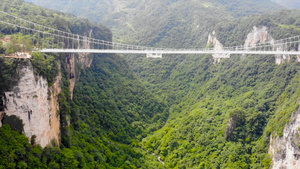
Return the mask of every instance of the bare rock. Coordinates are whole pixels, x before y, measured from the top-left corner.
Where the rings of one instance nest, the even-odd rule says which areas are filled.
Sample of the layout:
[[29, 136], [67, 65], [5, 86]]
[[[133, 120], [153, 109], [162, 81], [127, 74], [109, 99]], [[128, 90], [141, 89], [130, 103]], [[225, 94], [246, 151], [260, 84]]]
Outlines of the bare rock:
[[272, 157], [272, 167], [270, 168], [277, 169], [298, 169], [300, 165], [300, 146], [299, 148], [300, 142], [300, 111], [299, 111], [291, 117], [291, 121], [284, 129], [283, 135], [282, 137], [276, 136], [271, 137], [270, 142], [269, 153]]
[[36, 143], [44, 147], [49, 144], [54, 140], [59, 144], [60, 140], [60, 118], [58, 113], [59, 107], [58, 101], [57, 97], [61, 90], [59, 83], [61, 80], [61, 76], [58, 76], [53, 86], [49, 88], [47, 80], [42, 77], [35, 77], [32, 66], [31, 64], [20, 69], [20, 79], [17, 86], [14, 87], [12, 91], [5, 92], [6, 100], [6, 107], [5, 112], [8, 116], [15, 115], [23, 120], [24, 126], [24, 131], [26, 136], [30, 138], [34, 135], [36, 136]]
[[[225, 49], [224, 48], [223, 44], [219, 42], [220, 41], [216, 38], [216, 34], [214, 30], [212, 33], [213, 34], [209, 34], [208, 39], [207, 45], [209, 46], [213, 46], [213, 49], [217, 51], [221, 51]], [[221, 59], [224, 58], [230, 58], [230, 54], [214, 54], [212, 55], [213, 57], [213, 63], [215, 64], [220, 63]]]

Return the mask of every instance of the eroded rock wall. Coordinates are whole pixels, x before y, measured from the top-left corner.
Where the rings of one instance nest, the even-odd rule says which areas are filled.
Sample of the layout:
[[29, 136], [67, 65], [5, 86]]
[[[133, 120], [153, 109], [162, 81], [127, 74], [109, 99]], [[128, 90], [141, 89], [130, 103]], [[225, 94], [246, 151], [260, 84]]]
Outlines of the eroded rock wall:
[[258, 27], [254, 26], [251, 32], [248, 34], [244, 44], [244, 46], [246, 49], [255, 47], [260, 46], [257, 44], [262, 43], [264, 43], [269, 41], [270, 42], [275, 40], [270, 36], [268, 32], [268, 28], [266, 26], [262, 26]]
[[60, 141], [60, 118], [58, 113], [59, 107], [58, 101], [57, 97], [61, 90], [59, 83], [60, 83], [61, 79], [61, 75], [58, 76], [53, 86], [49, 88], [47, 80], [40, 76], [36, 77], [34, 74], [33, 68], [29, 61], [29, 63], [27, 66], [23, 66], [20, 70], [20, 79], [17, 86], [14, 87], [12, 91], [5, 92], [6, 100], [6, 107], [5, 112], [7, 116], [14, 115], [20, 118], [23, 122], [25, 135], [30, 138], [34, 135], [36, 136], [36, 144], [39, 144], [43, 147], [51, 143], [52, 140], [55, 140], [59, 145]]
[[[275, 44], [275, 39], [269, 34], [268, 29], [266, 26], [257, 26], [259, 27], [254, 26], [251, 32], [248, 34], [244, 44], [245, 49], [249, 49], [251, 48], [257, 50], [264, 50], [283, 51], [287, 50], [287, 51], [299, 49], [300, 45], [297, 49], [290, 48], [286, 45], [282, 44]], [[275, 55], [275, 63], [279, 65], [287, 61], [289, 61], [291, 60], [291, 56], [289, 55]], [[270, 45], [267, 47], [261, 47], [260, 43], [266, 43]], [[300, 61], [300, 56], [297, 56], [297, 61]], [[242, 56], [245, 57], [245, 56], [246, 55]]]
[[272, 164], [271, 168], [276, 169], [296, 169], [300, 168], [300, 109], [298, 112], [291, 117], [291, 122], [284, 128], [284, 132], [282, 137], [278, 137], [278, 136], [273, 137], [271, 136], [270, 142], [269, 153], [272, 157]]
[[[260, 43], [265, 43], [269, 42], [270, 44], [274, 44], [274, 39], [268, 32], [268, 28], [265, 26], [257, 26], [259, 27], [254, 26], [251, 32], [248, 34], [246, 39], [244, 43], [244, 47], [247, 51], [248, 49], [255, 50], [265, 50], [265, 48], [261, 47]], [[243, 53], [242, 58], [244, 58], [247, 56], [244, 54]]]
[[[73, 97], [73, 93], [75, 86], [76, 82], [76, 78], [78, 75], [76, 76], [75, 68], [75, 64], [79, 64], [80, 69], [85, 69], [90, 67], [92, 63], [93, 60], [92, 57], [89, 57], [89, 53], [79, 53], [78, 55], [78, 59], [77, 63], [75, 60], [75, 56], [74, 54], [70, 54], [67, 56], [68, 64], [68, 68], [70, 72], [70, 85], [69, 89], [71, 94], [71, 100]], [[90, 45], [87, 40], [82, 46], [78, 46], [79, 49], [89, 49], [90, 47]], [[91, 29], [88, 34], [89, 37], [92, 37], [92, 29]], [[80, 45], [79, 41], [78, 44]]]
[[4, 114], [4, 112], [0, 111], [0, 128], [2, 125], [2, 121]]
[[[213, 46], [213, 49], [217, 51], [221, 51], [224, 50], [223, 44], [217, 39], [215, 31], [213, 31], [212, 34], [209, 34], [208, 39], [207, 45], [209, 46]], [[213, 54], [214, 64], [218, 63], [220, 62], [222, 58], [230, 58], [230, 54]]]

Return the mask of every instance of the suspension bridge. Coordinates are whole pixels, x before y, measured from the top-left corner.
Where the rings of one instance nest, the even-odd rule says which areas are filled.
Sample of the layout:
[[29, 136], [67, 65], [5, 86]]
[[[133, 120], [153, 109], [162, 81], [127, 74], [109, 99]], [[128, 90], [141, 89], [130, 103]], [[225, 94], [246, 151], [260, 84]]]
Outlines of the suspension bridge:
[[161, 58], [163, 54], [220, 54], [219, 58], [229, 58], [231, 54], [244, 54], [277, 55], [300, 55], [299, 47], [300, 35], [278, 40], [270, 41], [272, 42], [259, 43], [253, 46], [240, 45], [240, 46], [223, 47], [223, 49], [217, 50], [212, 48], [188, 49], [158, 48], [125, 44], [102, 40], [63, 31], [39, 24], [26, 20], [3, 11], [0, 11], [0, 26], [5, 26], [20, 32], [24, 35], [29, 35], [35, 37], [35, 46], [38, 46], [34, 50], [47, 53], [104, 53], [127, 54], [145, 54], [149, 57], [156, 58]]

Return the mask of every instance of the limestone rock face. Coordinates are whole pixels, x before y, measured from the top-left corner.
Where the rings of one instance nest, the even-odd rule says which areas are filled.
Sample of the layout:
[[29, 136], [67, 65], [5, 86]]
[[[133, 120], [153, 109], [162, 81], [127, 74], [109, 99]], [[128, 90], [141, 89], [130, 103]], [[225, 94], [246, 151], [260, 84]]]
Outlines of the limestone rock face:
[[47, 80], [42, 77], [35, 77], [31, 63], [30, 64], [20, 69], [20, 79], [17, 86], [14, 87], [12, 91], [5, 92], [6, 100], [6, 107], [5, 112], [7, 116], [14, 115], [23, 120], [24, 128], [25, 135], [30, 138], [34, 135], [36, 135], [36, 144], [39, 144], [43, 147], [51, 143], [52, 140], [55, 140], [59, 145], [60, 139], [60, 120], [58, 112], [59, 106], [57, 97], [61, 90], [59, 83], [61, 80], [61, 75], [58, 76], [56, 81], [50, 89], [48, 86]]
[[[290, 55], [277, 55], [275, 56], [276, 58], [276, 64], [280, 65], [281, 64], [285, 61], [290, 61], [291, 58]], [[289, 51], [288, 46], [284, 45], [274, 45], [274, 50], [277, 51], [285, 51], [283, 50]]]
[[73, 54], [68, 54], [67, 57], [67, 61], [68, 65], [67, 65], [70, 72], [70, 84], [69, 89], [71, 94], [71, 98], [73, 98], [73, 92], [75, 85], [76, 80], [75, 67], [75, 58]]
[[257, 44], [261, 43], [264, 43], [268, 41], [270, 42], [273, 41], [274, 43], [274, 39], [268, 34], [268, 28], [265, 26], [258, 27], [254, 26], [252, 31], [248, 34], [244, 44], [244, 46], [247, 50], [247, 48], [258, 47], [259, 45]]
[[4, 114], [5, 113], [0, 111], [0, 128], [2, 125], [2, 121]]
[[[76, 81], [75, 63], [75, 58], [74, 54], [69, 54], [67, 57], [68, 64], [68, 68], [70, 72], [70, 85], [69, 87], [71, 95], [71, 100], [73, 97], [73, 93]], [[89, 58], [89, 53], [78, 53], [78, 62], [76, 62], [81, 69], [85, 69], [90, 67], [92, 63], [93, 60], [90, 56]], [[80, 49], [89, 49], [90, 47], [90, 45], [87, 40], [86, 42], [82, 44], [82, 47], [78, 41], [79, 46], [77, 47]], [[92, 37], [92, 35], [93, 31], [91, 29], [88, 34], [88, 37]]]
[[[251, 48], [257, 50], [265, 50], [282, 51], [286, 51], [284, 50], [290, 51], [295, 50], [300, 48], [292, 48], [286, 45], [282, 44], [275, 44], [275, 40], [268, 32], [268, 28], [265, 26], [260, 26], [258, 27], [254, 26], [252, 31], [248, 34], [244, 44], [245, 49], [249, 49]], [[286, 61], [290, 61], [291, 57], [290, 55], [275, 55], [275, 63], [279, 65]], [[262, 47], [261, 48], [260, 43], [266, 43], [270, 45], [267, 47]], [[300, 56], [297, 56], [297, 61], [300, 61]]]
[[[212, 45], [214, 49], [215, 50], [220, 51], [224, 50], [223, 44], [220, 42], [219, 41], [216, 37], [216, 34], [214, 30], [211, 35], [210, 33], [208, 39], [207, 45], [208, 43], [208, 46]], [[213, 54], [214, 64], [219, 63], [222, 57], [223, 58], [230, 58], [230, 55], [228, 54]]]
[[[247, 50], [251, 48], [251, 50], [267, 50], [261, 47], [260, 48], [260, 43], [264, 43], [269, 42], [270, 44], [274, 44], [274, 40], [270, 34], [268, 32], [268, 28], [265, 26], [260, 26], [258, 27], [254, 26], [251, 32], [248, 34], [246, 39], [244, 43], [244, 48]], [[242, 54], [242, 58], [246, 57], [245, 53], [243, 56]]]
[[279, 136], [273, 137], [271, 136], [269, 151], [269, 153], [272, 157], [272, 167], [270, 168], [277, 169], [295, 169], [299, 168], [300, 164], [300, 146], [299, 148], [300, 142], [300, 110], [295, 114], [293, 115], [291, 119], [292, 119], [290, 123], [285, 127], [284, 132], [282, 137], [277, 137]]

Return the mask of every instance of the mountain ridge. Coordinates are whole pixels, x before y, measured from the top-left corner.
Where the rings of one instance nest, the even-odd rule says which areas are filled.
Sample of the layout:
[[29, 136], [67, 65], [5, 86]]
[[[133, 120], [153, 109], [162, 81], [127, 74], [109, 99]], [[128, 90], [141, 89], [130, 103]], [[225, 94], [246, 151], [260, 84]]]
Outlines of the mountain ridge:
[[300, 9], [300, 2], [296, 0], [272, 0], [272, 1], [277, 3], [290, 9]]
[[[130, 44], [134, 44], [154, 46], [182, 48], [184, 44], [191, 46], [199, 46], [204, 47], [206, 42], [207, 32], [213, 28], [217, 22], [226, 22], [236, 17], [258, 14], [281, 8], [279, 5], [267, 0], [259, 1], [255, 0], [249, 1], [244, 0], [242, 1], [217, 0], [211, 1], [205, 0], [200, 2], [196, 1], [186, 1], [182, 0], [174, 1], [169, 0], [163, 1], [159, 0], [149, 1], [139, 1], [135, 0], [125, 1], [121, 0], [107, 1], [89, 1], [84, 5], [76, 5], [81, 3], [74, 1], [70, 4], [66, 4], [67, 1], [58, 1], [60, 2], [33, 0], [34, 3], [51, 8], [54, 5], [56, 5], [55, 9], [58, 10], [72, 12], [67, 9], [75, 10], [78, 16], [88, 17], [95, 22], [100, 22], [111, 28], [114, 35], [115, 41], [125, 42]], [[95, 9], [99, 6], [105, 10], [99, 10]], [[93, 19], [96, 15], [99, 18]], [[173, 37], [174, 33], [178, 37]], [[176, 42], [180, 39], [181, 43]], [[100, 11], [101, 15], [96, 12]], [[101, 12], [105, 11], [106, 15]], [[182, 42], [184, 40], [187, 42]]]

